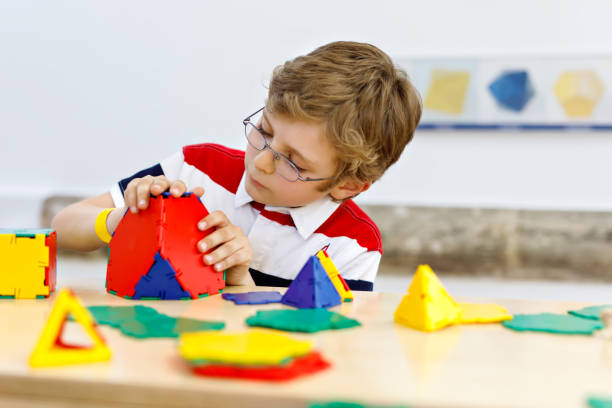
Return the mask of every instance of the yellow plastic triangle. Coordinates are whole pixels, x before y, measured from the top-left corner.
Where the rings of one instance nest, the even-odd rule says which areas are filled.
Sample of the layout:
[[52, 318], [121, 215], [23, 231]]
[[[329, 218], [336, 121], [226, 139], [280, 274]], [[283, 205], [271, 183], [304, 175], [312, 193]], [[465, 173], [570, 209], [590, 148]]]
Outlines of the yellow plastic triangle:
[[408, 294], [404, 296], [394, 315], [395, 321], [413, 328], [424, 331], [433, 331], [458, 322], [461, 314], [461, 310], [446, 291], [437, 277], [428, 265], [420, 265], [416, 271], [408, 291]]
[[179, 352], [186, 360], [195, 361], [201, 360], [211, 362], [218, 362], [227, 364], [262, 365], [277, 365], [290, 358], [308, 354], [312, 348], [312, 343], [305, 341], [297, 341], [288, 336], [268, 331], [252, 330], [245, 333], [234, 334], [211, 332], [199, 332], [185, 333], [180, 336]]
[[[30, 358], [29, 365], [35, 367], [52, 366], [107, 361], [111, 359], [111, 351], [95, 328], [96, 323], [87, 309], [83, 307], [76, 296], [69, 289], [63, 289], [59, 293], [37, 344]], [[80, 324], [94, 344], [91, 348], [84, 348], [66, 345], [61, 342], [62, 330], [69, 314]]]
[[318, 251], [317, 256], [339, 294], [343, 302], [348, 302], [353, 301], [354, 297], [348, 286], [339, 273], [339, 272], [332, 260], [329, 256], [324, 249]]
[[508, 314], [505, 308], [496, 304], [475, 304], [458, 302], [458, 305], [461, 310], [461, 314], [460, 323], [490, 323], [499, 322], [512, 319], [512, 315]]

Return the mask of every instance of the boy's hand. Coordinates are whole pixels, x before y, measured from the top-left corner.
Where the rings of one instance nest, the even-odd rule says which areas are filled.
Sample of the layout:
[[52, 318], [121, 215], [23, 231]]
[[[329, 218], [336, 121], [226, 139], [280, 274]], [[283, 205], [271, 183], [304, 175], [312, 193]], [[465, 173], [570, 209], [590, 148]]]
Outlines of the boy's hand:
[[214, 211], [201, 220], [198, 224], [198, 228], [203, 231], [216, 226], [216, 230], [198, 242], [198, 249], [203, 253], [214, 247], [213, 251], [203, 256], [204, 263], [208, 265], [213, 265], [215, 270], [221, 272], [227, 269], [226, 282], [230, 285], [254, 285], [248, 269], [252, 260], [253, 253], [247, 238], [242, 231], [240, 227], [233, 225], [222, 211]]
[[[172, 196], [176, 197], [180, 197], [186, 192], [187, 188], [183, 181], [177, 180], [172, 182], [163, 176], [146, 176], [142, 178], [136, 178], [130, 181], [124, 192], [125, 207], [129, 207], [132, 213], [136, 213], [140, 210], [144, 210], [148, 207], [150, 195], [157, 196], [169, 190]], [[203, 196], [204, 190], [202, 187], [196, 187], [191, 191], [199, 197]]]

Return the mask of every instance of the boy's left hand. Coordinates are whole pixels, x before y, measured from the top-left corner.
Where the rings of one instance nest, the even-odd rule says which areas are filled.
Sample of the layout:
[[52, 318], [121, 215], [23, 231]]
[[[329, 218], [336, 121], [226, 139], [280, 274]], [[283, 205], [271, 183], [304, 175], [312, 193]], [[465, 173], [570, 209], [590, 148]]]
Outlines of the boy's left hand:
[[212, 265], [217, 272], [228, 271], [226, 278], [227, 283], [231, 285], [245, 285], [254, 284], [251, 278], [248, 270], [253, 257], [253, 253], [247, 238], [244, 234], [241, 228], [231, 223], [223, 211], [214, 211], [201, 220], [198, 224], [198, 228], [203, 231], [212, 228], [216, 227], [216, 230], [198, 242], [198, 249], [203, 253], [215, 247], [213, 251], [203, 256], [204, 263], [208, 265]]

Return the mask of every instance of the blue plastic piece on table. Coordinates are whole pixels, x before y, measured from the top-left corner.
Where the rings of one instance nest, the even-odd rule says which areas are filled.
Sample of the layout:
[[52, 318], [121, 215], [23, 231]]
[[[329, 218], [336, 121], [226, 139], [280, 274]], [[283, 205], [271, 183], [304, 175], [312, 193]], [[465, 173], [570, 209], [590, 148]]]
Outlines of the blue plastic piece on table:
[[261, 304], [276, 303], [280, 303], [282, 296], [280, 292], [276, 291], [263, 291], [261, 292], [233, 293], [223, 293], [222, 295], [223, 299], [229, 300], [233, 302], [238, 305], [251, 304]]
[[182, 288], [176, 277], [175, 271], [171, 264], [166, 260], [157, 252], [154, 257], [154, 262], [147, 274], [141, 277], [135, 288], [133, 299], [149, 298], [172, 299], [191, 298], [190, 294]]
[[281, 299], [281, 303], [298, 308], [326, 308], [335, 306], [342, 303], [341, 297], [332, 282], [317, 256], [311, 256], [302, 268]]
[[496, 101], [503, 107], [516, 112], [520, 112], [534, 95], [534, 91], [527, 71], [520, 70], [518, 71], [508, 71], [503, 73], [494, 81], [489, 85], [489, 89]]

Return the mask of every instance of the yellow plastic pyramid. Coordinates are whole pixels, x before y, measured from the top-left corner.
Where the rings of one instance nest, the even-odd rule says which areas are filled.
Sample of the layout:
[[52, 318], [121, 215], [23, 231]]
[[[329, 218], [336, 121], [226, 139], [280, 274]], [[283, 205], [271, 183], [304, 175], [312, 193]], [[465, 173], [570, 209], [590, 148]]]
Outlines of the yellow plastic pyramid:
[[408, 291], [395, 312], [394, 316], [395, 322], [423, 331], [434, 331], [455, 323], [459, 321], [461, 314], [461, 310], [446, 291], [437, 277], [428, 265], [420, 265], [416, 271]]
[[[111, 352], [95, 328], [96, 323], [88, 310], [82, 306], [78, 299], [69, 289], [63, 289], [58, 295], [42, 333], [29, 361], [30, 366], [35, 367], [53, 366], [104, 361], [110, 360]], [[86, 348], [62, 344], [61, 338], [62, 329], [70, 313], [76, 322], [83, 328], [94, 344], [91, 348]]]
[[339, 272], [332, 260], [324, 249], [318, 251], [317, 256], [339, 294], [343, 302], [348, 302], [353, 301], [354, 297], [350, 289], [344, 280], [339, 273]]
[[312, 343], [305, 341], [297, 341], [288, 336], [268, 331], [252, 330], [245, 333], [234, 334], [211, 332], [200, 332], [184, 333], [180, 337], [179, 351], [185, 360], [195, 361], [202, 360], [228, 364], [247, 365], [278, 365], [287, 359], [308, 354], [312, 348]]

